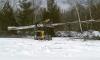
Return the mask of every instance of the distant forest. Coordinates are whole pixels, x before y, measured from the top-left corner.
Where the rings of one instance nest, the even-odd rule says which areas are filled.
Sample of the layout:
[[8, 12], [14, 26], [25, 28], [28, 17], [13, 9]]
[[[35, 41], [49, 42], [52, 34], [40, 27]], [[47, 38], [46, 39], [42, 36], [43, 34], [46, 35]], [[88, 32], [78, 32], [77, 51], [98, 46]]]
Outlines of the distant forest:
[[[33, 0], [32, 1], [34, 2], [26, 1], [28, 0], [23, 0], [19, 1], [19, 7], [21, 7], [16, 9], [18, 10], [14, 10], [12, 6], [10, 5], [9, 0], [7, 0], [4, 5], [2, 9], [0, 11], [0, 35], [6, 35], [13, 34], [17, 34], [18, 31], [9, 31], [8, 28], [10, 26], [25, 26], [32, 25], [39, 21], [43, 21], [47, 19], [51, 19], [49, 20], [53, 23], [64, 23], [78, 21], [78, 18], [80, 17], [80, 20], [83, 21], [89, 20], [94, 19], [92, 20], [100, 21], [100, 3], [98, 2], [94, 3], [94, 0], [87, 0], [87, 4], [85, 5], [81, 4], [77, 2], [79, 0], [76, 0], [72, 7], [66, 11], [67, 10], [61, 10], [58, 6], [56, 2], [53, 2], [56, 0], [47, 0], [47, 8], [40, 8], [40, 7], [35, 5], [35, 1]], [[58, 27], [56, 27], [56, 30], [61, 31], [69, 31], [67, 30], [74, 31], [80, 31], [79, 23], [75, 23], [71, 24], [66, 24], [62, 26]], [[91, 30], [95, 30], [100, 31], [100, 22], [94, 22], [90, 23], [82, 23], [82, 27], [83, 31]], [[33, 29], [27, 29], [29, 30], [24, 30], [20, 32], [23, 34], [27, 33], [25, 32], [29, 33], [32, 33], [33, 31]], [[80, 16], [78, 17], [76, 9], [76, 7], [77, 8], [79, 15]], [[72, 4], [71, 2], [70, 4]]]

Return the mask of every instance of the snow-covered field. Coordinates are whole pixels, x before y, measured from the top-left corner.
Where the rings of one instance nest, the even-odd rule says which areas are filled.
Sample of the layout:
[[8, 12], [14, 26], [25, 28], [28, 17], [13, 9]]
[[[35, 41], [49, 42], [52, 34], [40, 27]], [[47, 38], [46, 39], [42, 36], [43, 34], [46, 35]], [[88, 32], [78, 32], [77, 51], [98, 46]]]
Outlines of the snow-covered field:
[[33, 39], [23, 38], [0, 38], [0, 60], [100, 60], [100, 42], [99, 40], [93, 41], [85, 41], [77, 39], [75, 40], [76, 39], [64, 38], [53, 38], [53, 40], [49, 41], [38, 41]]

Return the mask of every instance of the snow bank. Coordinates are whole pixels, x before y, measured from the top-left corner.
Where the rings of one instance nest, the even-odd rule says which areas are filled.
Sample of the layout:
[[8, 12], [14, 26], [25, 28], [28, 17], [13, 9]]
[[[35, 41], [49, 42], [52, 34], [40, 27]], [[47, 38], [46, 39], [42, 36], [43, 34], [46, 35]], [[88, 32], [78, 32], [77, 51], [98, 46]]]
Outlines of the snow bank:
[[99, 36], [100, 38], [100, 32], [98, 31], [94, 31], [91, 33], [95, 36]]
[[89, 30], [90, 31], [85, 31], [82, 33], [74, 31], [67, 32], [65, 31], [58, 31], [56, 34], [56, 36], [63, 37], [68, 37], [68, 36], [80, 38], [88, 37], [89, 38], [95, 38], [93, 37], [97, 38], [95, 37], [99, 38], [100, 36], [100, 32], [99, 31], [95, 31]]

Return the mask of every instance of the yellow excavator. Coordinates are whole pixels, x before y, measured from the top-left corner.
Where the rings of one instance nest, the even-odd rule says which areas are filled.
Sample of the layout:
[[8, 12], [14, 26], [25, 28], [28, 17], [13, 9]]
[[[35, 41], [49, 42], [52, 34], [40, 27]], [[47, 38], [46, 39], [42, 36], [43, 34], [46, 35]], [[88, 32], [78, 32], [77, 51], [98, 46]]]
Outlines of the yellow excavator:
[[37, 40], [52, 40], [52, 36], [50, 35], [45, 34], [48, 33], [43, 30], [38, 30], [34, 32], [36, 33], [35, 34], [34, 39]]
[[64, 25], [66, 23], [57, 23], [51, 24], [47, 23], [51, 20], [49, 19], [48, 19], [44, 21], [40, 21], [34, 24], [35, 25], [26, 26], [12, 27], [13, 26], [9, 27], [8, 26], [8, 30], [19, 30], [28, 29], [32, 29], [33, 27], [34, 31], [35, 35], [34, 34], [34, 39], [37, 40], [52, 40], [52, 38], [54, 34], [54, 28], [55, 26]]

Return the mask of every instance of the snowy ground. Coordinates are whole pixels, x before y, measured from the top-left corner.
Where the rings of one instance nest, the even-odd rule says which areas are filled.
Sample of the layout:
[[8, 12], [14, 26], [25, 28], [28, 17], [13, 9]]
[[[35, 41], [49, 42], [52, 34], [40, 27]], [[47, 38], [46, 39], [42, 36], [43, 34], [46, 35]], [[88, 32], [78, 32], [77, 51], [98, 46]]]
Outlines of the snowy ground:
[[78, 40], [67, 38], [53, 38], [53, 40], [51, 41], [39, 41], [31, 39], [25, 38], [0, 38], [0, 60], [100, 60], [100, 41], [96, 40], [98, 41], [88, 41]]

